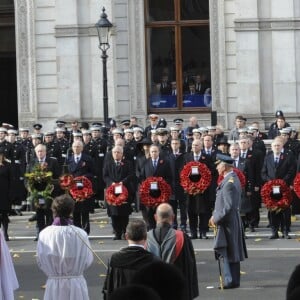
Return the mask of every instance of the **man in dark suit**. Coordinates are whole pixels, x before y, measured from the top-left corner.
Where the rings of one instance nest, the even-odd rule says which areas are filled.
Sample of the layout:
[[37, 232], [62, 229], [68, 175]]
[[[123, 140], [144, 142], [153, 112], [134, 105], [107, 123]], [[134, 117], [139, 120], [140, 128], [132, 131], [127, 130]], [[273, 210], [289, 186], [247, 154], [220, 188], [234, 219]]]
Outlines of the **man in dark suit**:
[[[69, 172], [75, 177], [84, 176], [91, 180], [93, 179], [94, 173], [93, 162], [91, 157], [83, 152], [83, 143], [80, 141], [74, 141], [72, 145], [72, 152], [73, 152], [72, 156], [68, 157], [67, 161], [68, 167]], [[91, 209], [91, 199], [86, 199], [80, 202], [76, 201], [73, 214], [74, 225], [83, 229], [89, 234], [90, 230], [89, 213]]]
[[[170, 162], [167, 157], [164, 158], [160, 157], [160, 151], [158, 145], [151, 145], [150, 150], [150, 156], [145, 163], [142, 171], [140, 175], [140, 182], [141, 182], [148, 178], [153, 176], [156, 177], [162, 177], [172, 188], [173, 184], [173, 176]], [[156, 224], [154, 218], [155, 208], [147, 208], [148, 224], [149, 229], [155, 228]]]
[[253, 149], [253, 137], [249, 136], [248, 137], [242, 138], [238, 141], [240, 149], [240, 157], [245, 158], [250, 169], [251, 174], [252, 178], [252, 192], [251, 199], [252, 209], [249, 215], [249, 220], [250, 230], [253, 232], [258, 225], [260, 220], [259, 208], [261, 207], [261, 203], [260, 190], [262, 183], [261, 175], [261, 171], [264, 159], [264, 154], [258, 149]]
[[[285, 181], [288, 186], [292, 186], [296, 171], [296, 160], [292, 152], [283, 152], [283, 142], [281, 137], [276, 137], [273, 141], [271, 145], [273, 150], [267, 154], [264, 161], [261, 173], [262, 179], [265, 182], [275, 179], [281, 179]], [[290, 208], [276, 212], [270, 211], [269, 213], [272, 232], [270, 239], [276, 239], [279, 237], [278, 234], [279, 226], [283, 223], [283, 237], [290, 239], [288, 232], [289, 228]]]
[[184, 157], [185, 151], [180, 148], [181, 144], [179, 138], [172, 138], [171, 142], [171, 146], [172, 152], [169, 156], [169, 159], [172, 165], [174, 184], [173, 194], [170, 201], [170, 205], [172, 206], [174, 213], [174, 220], [173, 229], [177, 229], [178, 225], [177, 218], [177, 209], [179, 206], [180, 212], [180, 229], [186, 233], [187, 221], [187, 213], [186, 198], [184, 194], [184, 190], [180, 184], [180, 173], [184, 165]]
[[124, 235], [129, 221], [129, 216], [132, 211], [131, 203], [132, 203], [134, 191], [133, 187], [134, 183], [134, 170], [132, 162], [128, 160], [123, 160], [123, 147], [119, 146], [115, 146], [112, 150], [112, 158], [104, 164], [103, 173], [103, 179], [106, 184], [107, 189], [111, 185], [115, 186], [115, 194], [120, 193], [119, 194], [123, 192], [123, 185], [127, 188], [128, 192], [128, 198], [126, 202], [121, 205], [116, 206], [112, 205], [108, 205], [108, 213], [111, 218], [112, 222], [112, 226], [115, 233], [114, 240], [119, 240], [125, 237]]
[[[36, 165], [40, 164], [44, 166], [46, 171], [52, 172], [52, 179], [58, 179], [60, 175], [60, 167], [56, 159], [54, 158], [47, 157], [46, 152], [46, 146], [42, 144], [38, 144], [35, 148], [35, 152], [36, 156], [30, 163], [27, 167], [27, 172], [31, 172], [35, 169]], [[37, 235], [35, 239], [37, 242], [39, 233], [43, 229], [47, 226], [52, 224], [53, 219], [52, 214], [50, 207], [45, 207], [45, 200], [41, 198], [39, 201], [39, 207], [36, 208], [36, 218], [37, 224], [36, 222]], [[51, 195], [54, 197], [59, 195], [61, 191], [57, 185], [54, 185], [54, 189]]]
[[[190, 227], [191, 239], [197, 239], [198, 235], [197, 234], [199, 228], [199, 238], [202, 239], [202, 238], [207, 239], [208, 223], [211, 213], [211, 209], [215, 199], [215, 195], [213, 195], [209, 188], [202, 194], [191, 195], [187, 195], [187, 202], [189, 222]], [[215, 173], [214, 160], [215, 162], [215, 152], [210, 154], [206, 154], [202, 149], [203, 145], [200, 139], [198, 141], [197, 139], [192, 142], [192, 152], [185, 154], [185, 164], [192, 161], [197, 161], [206, 164], [210, 170]], [[212, 174], [212, 180], [211, 185], [215, 192], [216, 181], [213, 177], [213, 173]], [[200, 176], [195, 174], [192, 180], [198, 181]], [[211, 141], [211, 136], [208, 136], [210, 139]], [[214, 156], [214, 158], [210, 156]]]
[[144, 132], [144, 137], [146, 137], [150, 138], [151, 129], [152, 130], [157, 129], [158, 127], [158, 122], [159, 116], [156, 114], [150, 114], [149, 117], [150, 124], [149, 125], [145, 127]]
[[249, 166], [250, 161], [245, 158], [240, 157], [240, 149], [238, 143], [234, 143], [230, 145], [230, 155], [231, 157], [234, 161], [234, 167], [240, 170], [244, 175], [246, 180], [246, 184], [245, 187], [242, 187], [241, 202], [240, 209], [240, 213], [242, 220], [244, 229], [249, 226], [249, 214], [252, 210], [251, 198], [252, 192], [253, 181], [252, 176], [250, 165]]

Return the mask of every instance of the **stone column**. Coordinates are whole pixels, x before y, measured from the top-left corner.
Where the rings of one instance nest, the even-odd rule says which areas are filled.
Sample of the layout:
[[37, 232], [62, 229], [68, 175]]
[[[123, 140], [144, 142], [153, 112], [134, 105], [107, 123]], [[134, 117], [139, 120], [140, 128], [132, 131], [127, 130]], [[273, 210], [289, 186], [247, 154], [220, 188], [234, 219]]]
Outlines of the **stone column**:
[[17, 78], [18, 108], [19, 127], [31, 127], [33, 122], [37, 121], [37, 101], [36, 78], [36, 71], [35, 42], [34, 38], [35, 36], [34, 9], [33, 0], [14, 0], [15, 14], [16, 47]]
[[258, 21], [258, 15], [257, 0], [237, 0], [236, 3], [237, 7], [236, 32], [236, 46], [237, 68], [237, 112], [246, 112], [249, 116], [253, 115], [258, 116], [261, 114], [260, 81], [259, 54], [259, 37], [257, 19]]
[[58, 112], [58, 116], [66, 120], [70, 121], [73, 119], [81, 119], [80, 79], [79, 52], [78, 23], [77, 1], [71, 0], [56, 0], [56, 40], [57, 62], [57, 90]]

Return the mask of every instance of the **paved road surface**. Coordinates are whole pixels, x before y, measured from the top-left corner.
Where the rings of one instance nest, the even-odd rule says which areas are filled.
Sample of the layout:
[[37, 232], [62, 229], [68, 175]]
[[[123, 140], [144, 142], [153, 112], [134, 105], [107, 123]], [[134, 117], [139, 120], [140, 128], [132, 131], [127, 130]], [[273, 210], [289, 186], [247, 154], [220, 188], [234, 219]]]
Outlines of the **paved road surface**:
[[[249, 259], [242, 263], [242, 277], [240, 289], [222, 291], [218, 290], [218, 266], [212, 251], [213, 238], [211, 233], [209, 240], [193, 240], [196, 255], [200, 293], [199, 299], [270, 299], [274, 300], [285, 299], [285, 292], [288, 279], [295, 265], [300, 263], [300, 244], [298, 239], [300, 235], [300, 221], [293, 222], [291, 240], [280, 239], [276, 240], [268, 240], [269, 232], [264, 215], [260, 228], [254, 233], [247, 233], [247, 244], [249, 255]], [[9, 232], [11, 239], [8, 244], [11, 251], [20, 285], [20, 289], [15, 294], [15, 299], [43, 299], [43, 286], [47, 279], [37, 266], [35, 252], [36, 244], [33, 240], [35, 232], [35, 224], [27, 221], [31, 213], [27, 212], [21, 217], [11, 217]], [[91, 215], [92, 222], [90, 239], [93, 248], [101, 259], [106, 263], [112, 253], [126, 245], [126, 241], [113, 241], [111, 226], [104, 210], [97, 210], [96, 214]], [[102, 299], [101, 291], [106, 271], [105, 266], [95, 258], [93, 265], [88, 270], [85, 275], [88, 283], [90, 299]], [[140, 214], [135, 214], [131, 217], [140, 217]]]

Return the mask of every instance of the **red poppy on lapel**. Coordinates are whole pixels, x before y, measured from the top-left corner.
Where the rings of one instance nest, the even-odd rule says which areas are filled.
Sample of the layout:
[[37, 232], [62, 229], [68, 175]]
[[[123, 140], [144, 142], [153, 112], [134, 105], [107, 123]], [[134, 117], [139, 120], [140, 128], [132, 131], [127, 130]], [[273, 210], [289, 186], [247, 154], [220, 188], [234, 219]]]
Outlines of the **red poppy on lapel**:
[[86, 162], [83, 161], [81, 165], [81, 167], [85, 167], [86, 166]]
[[206, 156], [201, 156], [201, 159], [204, 160], [206, 159]]
[[159, 163], [162, 164], [163, 162], [163, 160], [160, 160]]
[[284, 159], [284, 155], [282, 154], [280, 154], [280, 158], [279, 156], [280, 160], [282, 160]]
[[248, 154], [247, 157], [247, 158], [251, 158], [252, 156], [252, 154]]
[[124, 164], [125, 163], [121, 161], [120, 164], [120, 166], [123, 166]]

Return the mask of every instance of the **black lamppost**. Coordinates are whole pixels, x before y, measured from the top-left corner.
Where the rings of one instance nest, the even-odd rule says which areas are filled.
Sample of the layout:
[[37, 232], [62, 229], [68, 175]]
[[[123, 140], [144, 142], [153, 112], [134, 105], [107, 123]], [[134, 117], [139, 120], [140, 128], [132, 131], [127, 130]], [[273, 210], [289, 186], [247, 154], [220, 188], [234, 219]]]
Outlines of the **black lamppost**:
[[103, 69], [103, 102], [104, 120], [105, 126], [107, 125], [108, 121], [108, 100], [107, 79], [107, 56], [106, 52], [110, 47], [108, 40], [109, 38], [109, 32], [111, 27], [113, 26], [107, 18], [107, 14], [105, 13], [105, 9], [103, 6], [102, 11], [102, 15], [101, 13], [100, 18], [98, 21], [95, 25], [96, 28], [98, 33], [99, 43], [99, 48], [102, 52], [101, 59], [102, 57]]

